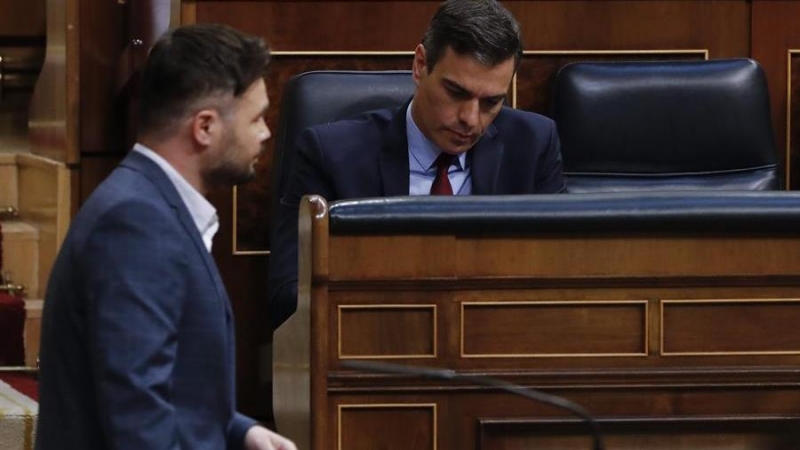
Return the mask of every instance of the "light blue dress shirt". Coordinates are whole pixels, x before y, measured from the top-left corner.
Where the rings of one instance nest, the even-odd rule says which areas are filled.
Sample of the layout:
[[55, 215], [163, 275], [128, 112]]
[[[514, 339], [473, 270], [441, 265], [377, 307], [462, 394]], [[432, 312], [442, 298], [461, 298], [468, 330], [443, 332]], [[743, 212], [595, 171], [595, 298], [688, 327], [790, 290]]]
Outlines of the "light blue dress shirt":
[[[435, 161], [442, 151], [424, 135], [414, 122], [411, 113], [411, 103], [406, 111], [406, 129], [409, 152], [409, 195], [429, 195], [436, 173]], [[471, 195], [471, 173], [469, 151], [459, 155], [453, 162], [448, 171], [448, 177], [455, 195]]]

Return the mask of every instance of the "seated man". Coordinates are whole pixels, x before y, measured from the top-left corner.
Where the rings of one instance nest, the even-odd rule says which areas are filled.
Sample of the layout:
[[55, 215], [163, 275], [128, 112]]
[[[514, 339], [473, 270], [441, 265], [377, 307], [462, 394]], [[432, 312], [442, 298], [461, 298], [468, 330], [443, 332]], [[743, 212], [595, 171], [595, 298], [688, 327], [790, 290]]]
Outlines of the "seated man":
[[275, 329], [295, 311], [297, 299], [298, 241], [298, 204], [303, 195], [318, 194], [330, 201], [353, 198], [411, 195], [501, 195], [563, 192], [565, 188], [558, 135], [553, 121], [540, 115], [505, 107], [504, 102], [522, 53], [519, 25], [511, 13], [494, 0], [448, 0], [439, 7], [414, 55], [412, 75], [417, 86], [414, 98], [397, 110], [378, 110], [353, 119], [315, 126], [304, 131], [298, 138], [293, 170], [279, 208], [271, 255], [269, 287], [271, 324]]

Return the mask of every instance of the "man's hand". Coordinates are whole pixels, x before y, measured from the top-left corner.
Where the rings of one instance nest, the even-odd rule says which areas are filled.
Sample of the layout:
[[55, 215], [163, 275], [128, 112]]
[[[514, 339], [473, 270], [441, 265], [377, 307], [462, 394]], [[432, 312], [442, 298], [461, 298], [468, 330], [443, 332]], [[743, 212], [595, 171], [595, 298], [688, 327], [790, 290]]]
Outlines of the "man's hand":
[[256, 425], [250, 428], [245, 435], [245, 450], [298, 450], [293, 442], [286, 438], [264, 427]]

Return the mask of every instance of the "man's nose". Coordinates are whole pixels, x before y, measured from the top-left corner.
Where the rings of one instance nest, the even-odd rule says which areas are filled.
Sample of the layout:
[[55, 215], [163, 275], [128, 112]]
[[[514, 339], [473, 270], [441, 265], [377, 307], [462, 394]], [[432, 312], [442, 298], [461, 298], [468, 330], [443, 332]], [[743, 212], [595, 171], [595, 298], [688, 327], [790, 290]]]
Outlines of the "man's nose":
[[262, 118], [263, 128], [259, 136], [261, 142], [265, 142], [266, 141], [272, 136], [271, 131], [267, 125], [265, 121], [264, 123]]
[[463, 102], [460, 106], [459, 113], [459, 120], [462, 124], [471, 127], [477, 126], [479, 115], [479, 99], [472, 99]]

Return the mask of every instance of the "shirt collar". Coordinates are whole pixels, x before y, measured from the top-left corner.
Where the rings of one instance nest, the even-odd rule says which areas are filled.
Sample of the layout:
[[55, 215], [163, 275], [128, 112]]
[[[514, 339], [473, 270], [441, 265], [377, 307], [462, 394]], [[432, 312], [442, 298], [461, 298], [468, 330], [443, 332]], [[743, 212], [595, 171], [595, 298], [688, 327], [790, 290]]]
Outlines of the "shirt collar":
[[211, 251], [213, 238], [219, 227], [219, 222], [216, 210], [210, 202], [198, 191], [163, 157], [147, 147], [137, 142], [132, 149], [147, 157], [157, 164], [165, 173], [175, 187], [193, 219], [194, 223], [201, 235], [207, 250]]

